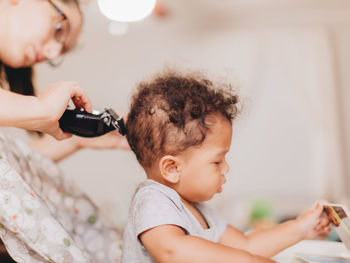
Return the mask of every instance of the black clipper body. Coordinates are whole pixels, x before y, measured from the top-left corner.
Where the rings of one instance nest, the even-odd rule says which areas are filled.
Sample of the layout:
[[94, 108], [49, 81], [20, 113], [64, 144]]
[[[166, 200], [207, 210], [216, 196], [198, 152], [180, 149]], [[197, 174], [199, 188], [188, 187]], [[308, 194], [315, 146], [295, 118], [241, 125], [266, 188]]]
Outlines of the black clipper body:
[[98, 114], [89, 113], [78, 109], [71, 110], [67, 109], [64, 113], [59, 121], [60, 127], [63, 131], [74, 134], [78, 136], [85, 137], [95, 137], [103, 135], [118, 128], [119, 134], [126, 135], [126, 129], [124, 123], [123, 118], [119, 116], [111, 109], [105, 109], [104, 113]]

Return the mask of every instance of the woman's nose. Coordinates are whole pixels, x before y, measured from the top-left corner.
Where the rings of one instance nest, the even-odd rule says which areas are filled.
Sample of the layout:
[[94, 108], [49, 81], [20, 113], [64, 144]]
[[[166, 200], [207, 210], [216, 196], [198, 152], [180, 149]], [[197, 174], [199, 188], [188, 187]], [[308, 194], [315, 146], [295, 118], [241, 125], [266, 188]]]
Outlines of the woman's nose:
[[43, 54], [45, 57], [46, 58], [50, 60], [50, 59], [54, 59], [58, 57], [61, 53], [63, 47], [62, 44], [56, 41], [52, 40], [49, 40], [43, 47]]

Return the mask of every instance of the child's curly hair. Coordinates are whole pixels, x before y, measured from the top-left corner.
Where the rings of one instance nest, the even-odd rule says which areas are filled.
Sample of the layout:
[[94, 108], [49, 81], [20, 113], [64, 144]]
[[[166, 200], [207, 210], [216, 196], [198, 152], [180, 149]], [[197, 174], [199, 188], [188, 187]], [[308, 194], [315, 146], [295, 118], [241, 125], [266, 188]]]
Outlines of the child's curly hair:
[[220, 88], [215, 87], [213, 83], [204, 77], [195, 74], [189, 75], [184, 75], [174, 72], [168, 72], [160, 75], [150, 82], [143, 82], [138, 85], [137, 92], [133, 95], [129, 114], [127, 120], [127, 139], [140, 164], [145, 168], [151, 168], [155, 161], [163, 156], [168, 154], [175, 155], [183, 151], [192, 146], [200, 145], [205, 139], [209, 126], [206, 122], [207, 115], [216, 114], [222, 114], [230, 123], [237, 116], [238, 112], [237, 101], [238, 103], [238, 96], [232, 92], [231, 85], [221, 85]]

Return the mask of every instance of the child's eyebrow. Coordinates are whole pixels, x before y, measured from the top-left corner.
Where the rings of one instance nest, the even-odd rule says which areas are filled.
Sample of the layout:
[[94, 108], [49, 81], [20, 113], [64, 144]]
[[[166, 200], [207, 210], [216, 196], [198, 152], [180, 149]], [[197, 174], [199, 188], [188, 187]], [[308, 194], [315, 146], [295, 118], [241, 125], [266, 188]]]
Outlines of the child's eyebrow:
[[224, 155], [230, 150], [228, 149], [224, 149], [220, 151], [219, 150], [216, 154], [215, 152], [215, 156], [219, 156]]

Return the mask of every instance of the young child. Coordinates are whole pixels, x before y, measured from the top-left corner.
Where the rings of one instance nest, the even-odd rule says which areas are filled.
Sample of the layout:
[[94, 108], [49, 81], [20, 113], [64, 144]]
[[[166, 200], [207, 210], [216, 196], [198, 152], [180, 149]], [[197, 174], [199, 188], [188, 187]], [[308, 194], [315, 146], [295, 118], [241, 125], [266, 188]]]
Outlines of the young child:
[[321, 200], [297, 218], [272, 228], [245, 234], [228, 224], [217, 214], [202, 203], [210, 199], [217, 193], [222, 192], [222, 186], [226, 180], [225, 175], [230, 169], [224, 157], [231, 147], [232, 123], [238, 112], [237, 102], [239, 98], [230, 90], [230, 86], [217, 88], [211, 81], [196, 75], [184, 75], [169, 72], [159, 76], [149, 83], [141, 83], [133, 97], [127, 123], [127, 139], [139, 162], [145, 170], [148, 179], [139, 186], [133, 198], [130, 210], [129, 220], [125, 230], [122, 263], [138, 263], [156, 262], [161, 263], [224, 262], [275, 262], [267, 258], [304, 239], [314, 238], [329, 231], [329, 222], [323, 213], [323, 205]]

